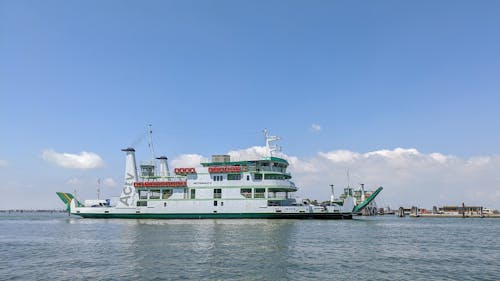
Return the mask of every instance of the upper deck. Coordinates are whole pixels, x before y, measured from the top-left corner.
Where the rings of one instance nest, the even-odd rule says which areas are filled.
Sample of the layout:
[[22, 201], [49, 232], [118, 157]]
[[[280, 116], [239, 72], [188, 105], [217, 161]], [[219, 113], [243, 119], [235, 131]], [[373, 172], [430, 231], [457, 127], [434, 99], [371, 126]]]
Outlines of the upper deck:
[[[227, 174], [242, 172], [247, 172], [254, 175], [255, 178], [259, 179], [273, 179], [277, 180], [284, 179], [290, 179], [292, 178], [291, 174], [287, 172], [288, 162], [284, 159], [276, 157], [268, 157], [258, 160], [236, 161], [230, 161], [230, 155], [214, 155], [211, 162], [200, 163], [204, 167], [208, 167], [209, 172], [214, 173], [229, 173]], [[230, 170], [226, 169], [214, 169], [214, 167], [220, 168], [229, 167], [239, 167], [239, 169]], [[219, 161], [221, 160], [227, 160], [225, 161]]]

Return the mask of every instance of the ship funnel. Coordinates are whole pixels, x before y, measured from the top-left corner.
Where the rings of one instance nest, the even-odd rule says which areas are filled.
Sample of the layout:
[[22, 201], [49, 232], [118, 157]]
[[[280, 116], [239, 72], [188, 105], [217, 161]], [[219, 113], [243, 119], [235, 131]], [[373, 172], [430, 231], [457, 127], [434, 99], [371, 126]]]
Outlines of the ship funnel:
[[122, 149], [122, 151], [126, 152], [126, 159], [125, 174], [125, 178], [126, 180], [132, 177], [134, 182], [138, 180], [136, 163], [135, 156], [135, 149], [133, 148], [125, 148], [127, 149]]
[[135, 149], [131, 148], [122, 149], [126, 154], [126, 160], [125, 171], [124, 184], [117, 207], [135, 207], [135, 192], [134, 183], [138, 180], [136, 163], [135, 156]]
[[164, 156], [161, 156], [156, 158], [160, 163], [160, 167], [159, 176], [162, 177], [170, 177], [170, 174], [168, 164], [168, 158]]

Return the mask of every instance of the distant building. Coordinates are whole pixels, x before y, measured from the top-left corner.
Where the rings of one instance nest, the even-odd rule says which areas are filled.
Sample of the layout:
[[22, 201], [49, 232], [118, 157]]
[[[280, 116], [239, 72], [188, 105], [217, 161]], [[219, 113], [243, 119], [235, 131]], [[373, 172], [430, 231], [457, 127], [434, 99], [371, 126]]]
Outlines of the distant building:
[[463, 215], [461, 214], [470, 215], [480, 215], [484, 214], [483, 209], [485, 209], [481, 206], [444, 206], [438, 208], [433, 208], [433, 214], [435, 210], [436, 209], [437, 209], [437, 214], [454, 215]]

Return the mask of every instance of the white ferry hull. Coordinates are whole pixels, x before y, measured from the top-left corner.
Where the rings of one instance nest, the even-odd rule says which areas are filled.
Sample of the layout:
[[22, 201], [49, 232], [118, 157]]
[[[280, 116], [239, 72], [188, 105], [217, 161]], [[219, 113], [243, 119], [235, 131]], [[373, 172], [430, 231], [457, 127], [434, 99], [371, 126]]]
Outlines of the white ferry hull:
[[[140, 219], [212, 219], [216, 218], [225, 219], [352, 219], [352, 212], [342, 212], [329, 206], [325, 207], [311, 206], [262, 206], [268, 200], [255, 200], [252, 204], [248, 202], [242, 204], [239, 200], [233, 200], [232, 204], [220, 204], [229, 201], [219, 200], [217, 206], [213, 206], [212, 201], [208, 202], [201, 202], [194, 200], [166, 202], [158, 202], [157, 206], [129, 208], [107, 207], [77, 207], [74, 199], [71, 203], [70, 213], [85, 218], [117, 218]], [[192, 211], [197, 209], [197, 213]], [[212, 202], [212, 206], [208, 205]]]

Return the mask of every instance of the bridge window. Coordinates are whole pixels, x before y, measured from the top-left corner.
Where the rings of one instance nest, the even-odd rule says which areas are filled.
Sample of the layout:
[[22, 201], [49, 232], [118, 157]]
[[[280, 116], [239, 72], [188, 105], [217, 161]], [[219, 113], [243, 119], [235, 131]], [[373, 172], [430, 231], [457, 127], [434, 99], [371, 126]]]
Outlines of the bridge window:
[[264, 180], [265, 179], [280, 180], [284, 179], [285, 177], [283, 175], [275, 174], [265, 174]]
[[228, 179], [229, 180], [241, 180], [241, 174], [229, 174], [227, 175]]
[[196, 190], [195, 189], [191, 189], [190, 194], [190, 199], [195, 199], [196, 197]]

